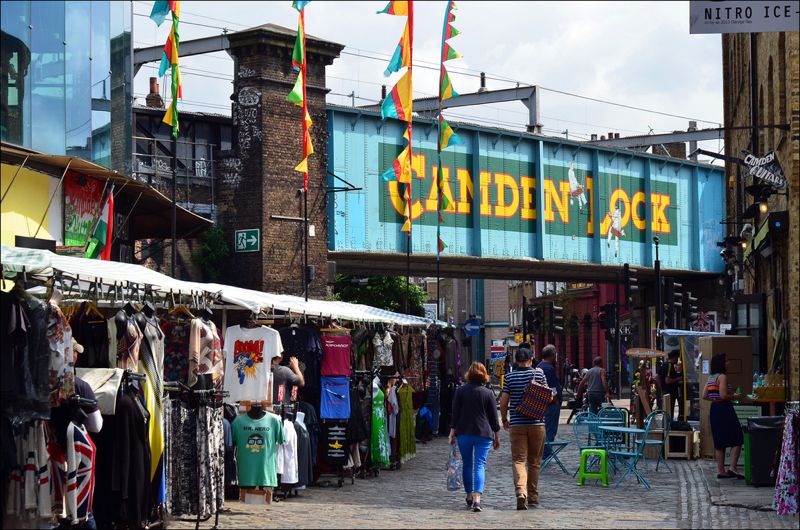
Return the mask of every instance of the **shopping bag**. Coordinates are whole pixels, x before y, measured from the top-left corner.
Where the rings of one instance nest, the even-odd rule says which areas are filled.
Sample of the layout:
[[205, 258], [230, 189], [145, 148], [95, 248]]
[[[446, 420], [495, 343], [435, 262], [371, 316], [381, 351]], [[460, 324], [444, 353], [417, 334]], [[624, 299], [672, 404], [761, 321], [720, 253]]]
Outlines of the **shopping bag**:
[[522, 396], [516, 410], [518, 414], [538, 420], [543, 420], [547, 407], [553, 400], [553, 394], [551, 390], [548, 386], [538, 384], [532, 379], [523, 392]]
[[458, 491], [463, 487], [462, 474], [462, 463], [457, 453], [455, 443], [450, 446], [450, 452], [446, 467], [446, 483], [448, 491]]

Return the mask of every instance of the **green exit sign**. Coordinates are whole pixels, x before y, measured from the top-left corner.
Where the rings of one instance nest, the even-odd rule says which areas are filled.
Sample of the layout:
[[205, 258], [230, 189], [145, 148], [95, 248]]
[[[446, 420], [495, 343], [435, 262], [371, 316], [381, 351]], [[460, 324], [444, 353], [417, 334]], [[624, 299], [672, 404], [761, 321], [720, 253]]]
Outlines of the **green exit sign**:
[[243, 230], [235, 230], [235, 252], [256, 252], [260, 250], [260, 229], [247, 229]]

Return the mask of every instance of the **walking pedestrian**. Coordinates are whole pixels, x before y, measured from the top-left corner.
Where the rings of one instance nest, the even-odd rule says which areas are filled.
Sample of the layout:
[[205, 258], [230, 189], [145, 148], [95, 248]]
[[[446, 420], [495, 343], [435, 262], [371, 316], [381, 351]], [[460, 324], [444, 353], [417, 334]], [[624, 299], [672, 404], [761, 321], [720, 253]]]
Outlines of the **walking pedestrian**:
[[[547, 384], [555, 394], [556, 398], [546, 409], [544, 420], [545, 424], [547, 442], [553, 442], [556, 436], [559, 422], [562, 399], [562, 386], [557, 374], [555, 366], [557, 361], [557, 351], [555, 345], [549, 344], [542, 349], [541, 356], [541, 362], [536, 366], [544, 372], [547, 380]], [[551, 447], [545, 444], [543, 452], [543, 458], [547, 458], [551, 451]]]
[[[738, 460], [743, 442], [743, 432], [735, 411], [730, 400], [741, 396], [733, 393], [731, 385], [728, 384], [726, 355], [722, 353], [713, 356], [710, 365], [710, 375], [703, 392], [703, 399], [712, 401], [709, 413], [709, 417], [713, 440], [718, 474], [717, 479], [732, 478], [744, 479], [744, 475], [737, 471]], [[730, 468], [726, 471], [724, 463], [726, 448], [730, 448]]]
[[499, 435], [500, 426], [498, 421], [495, 398], [490, 389], [485, 386], [490, 379], [485, 367], [481, 362], [473, 362], [464, 377], [467, 383], [456, 389], [452, 406], [452, 420], [448, 443], [452, 445], [457, 441], [463, 464], [463, 483], [466, 494], [466, 506], [476, 512], [482, 511], [480, 503], [485, 481], [485, 468], [490, 446], [497, 450], [500, 446]]
[[525, 510], [539, 505], [539, 493], [538, 486], [545, 435], [544, 422], [515, 412], [525, 389], [532, 380], [541, 385], [547, 385], [545, 374], [541, 369], [532, 367], [533, 355], [529, 349], [519, 348], [515, 355], [517, 368], [505, 377], [501, 396], [500, 407], [503, 428], [510, 432], [510, 441], [517, 510]]
[[610, 395], [606, 378], [605, 372], [602, 367], [602, 358], [598, 356], [593, 359], [593, 366], [586, 374], [579, 385], [578, 390], [579, 395], [584, 388], [586, 389], [589, 406], [592, 413], [597, 414], [603, 402], [604, 398], [610, 401]]

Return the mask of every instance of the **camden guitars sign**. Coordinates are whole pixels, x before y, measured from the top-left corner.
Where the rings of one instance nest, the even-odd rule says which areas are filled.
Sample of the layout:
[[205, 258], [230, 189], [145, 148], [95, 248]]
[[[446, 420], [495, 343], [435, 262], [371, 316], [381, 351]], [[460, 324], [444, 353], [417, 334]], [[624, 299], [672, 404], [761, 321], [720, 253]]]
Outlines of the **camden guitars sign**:
[[[471, 155], [446, 151], [442, 156], [444, 208], [442, 216], [445, 226], [473, 228], [473, 208], [479, 208], [481, 229], [535, 233], [537, 215], [544, 215], [546, 233], [581, 238], [593, 237], [595, 229], [593, 205], [595, 192], [600, 194], [600, 235], [618, 251], [619, 240], [645, 242], [646, 226], [649, 221], [654, 235], [658, 235], [663, 245], [677, 245], [678, 232], [677, 183], [652, 180], [650, 196], [645, 195], [643, 178], [601, 172], [598, 179], [572, 162], [567, 167], [544, 163], [544, 204], [539, 208], [537, 182], [533, 163], [481, 156], [480, 187], [475, 193], [471, 168]], [[438, 190], [435, 184], [438, 173], [435, 150], [414, 151], [412, 163], [413, 174], [411, 215], [413, 223], [436, 226]], [[381, 220], [402, 223], [404, 208], [402, 183], [381, 181], [383, 188], [379, 194]], [[378, 175], [387, 168], [400, 150], [397, 145], [380, 143]]]

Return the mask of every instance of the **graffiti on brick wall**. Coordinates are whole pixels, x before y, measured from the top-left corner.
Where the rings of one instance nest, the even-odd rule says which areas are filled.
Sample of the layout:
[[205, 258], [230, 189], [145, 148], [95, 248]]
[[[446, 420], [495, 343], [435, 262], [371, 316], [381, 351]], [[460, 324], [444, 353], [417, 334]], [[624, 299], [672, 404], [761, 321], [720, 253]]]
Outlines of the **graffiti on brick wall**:
[[261, 141], [262, 135], [259, 125], [259, 119], [261, 99], [261, 92], [251, 87], [245, 87], [240, 90], [234, 107], [233, 120], [233, 124], [237, 131], [237, 137], [239, 152], [240, 156], [245, 157], [249, 154], [249, 151], [254, 142]]
[[250, 68], [246, 67], [240, 67], [238, 72], [238, 76], [240, 79], [245, 78], [251, 78], [256, 76], [256, 71]]
[[220, 171], [222, 182], [227, 185], [238, 187], [241, 181], [242, 161], [237, 158], [225, 158], [220, 161], [221, 170]]

